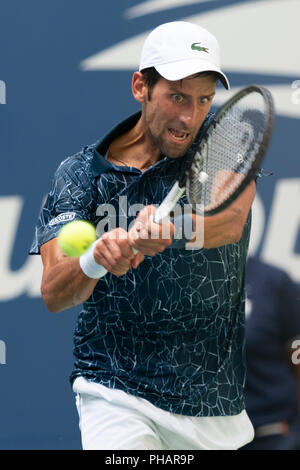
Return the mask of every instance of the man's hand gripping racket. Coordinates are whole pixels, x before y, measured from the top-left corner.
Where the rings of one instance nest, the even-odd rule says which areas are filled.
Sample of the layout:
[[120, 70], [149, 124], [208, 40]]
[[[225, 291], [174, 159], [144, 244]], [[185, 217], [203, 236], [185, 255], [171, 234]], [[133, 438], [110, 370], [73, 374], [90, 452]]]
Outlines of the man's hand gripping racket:
[[[221, 212], [233, 202], [256, 176], [264, 159], [270, 140], [274, 123], [274, 106], [271, 93], [264, 87], [252, 85], [242, 89], [232, 97], [220, 108], [199, 144], [190, 163], [188, 170], [179, 179], [153, 215], [154, 223], [160, 223], [166, 219], [174, 208], [185, 192], [194, 212], [203, 216], [210, 216]], [[107, 271], [103, 266], [103, 273], [101, 277], [105, 275]]]

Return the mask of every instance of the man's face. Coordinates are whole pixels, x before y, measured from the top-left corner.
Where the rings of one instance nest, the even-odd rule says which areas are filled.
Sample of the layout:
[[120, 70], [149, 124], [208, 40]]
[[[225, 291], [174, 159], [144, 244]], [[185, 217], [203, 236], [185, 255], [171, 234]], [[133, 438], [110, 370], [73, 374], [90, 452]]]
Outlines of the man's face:
[[143, 104], [143, 117], [146, 130], [152, 144], [159, 149], [162, 154], [172, 158], [177, 158], [183, 156], [192, 143], [206, 116], [210, 109], [217, 83], [212, 76], [192, 76], [178, 81], [168, 81], [162, 78], [154, 86], [151, 93], [151, 98], [147, 97]]

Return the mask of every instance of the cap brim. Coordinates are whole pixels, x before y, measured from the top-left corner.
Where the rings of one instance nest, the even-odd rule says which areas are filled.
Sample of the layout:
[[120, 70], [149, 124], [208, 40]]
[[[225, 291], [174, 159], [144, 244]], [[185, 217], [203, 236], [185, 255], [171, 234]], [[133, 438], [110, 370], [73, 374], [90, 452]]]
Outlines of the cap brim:
[[186, 60], [160, 65], [156, 65], [155, 68], [160, 75], [167, 80], [173, 81], [180, 80], [197, 73], [204, 72], [208, 72], [212, 71], [217, 73], [221, 82], [226, 89], [229, 89], [230, 87], [229, 81], [224, 73], [216, 66], [210, 63], [205, 61], [193, 60]]

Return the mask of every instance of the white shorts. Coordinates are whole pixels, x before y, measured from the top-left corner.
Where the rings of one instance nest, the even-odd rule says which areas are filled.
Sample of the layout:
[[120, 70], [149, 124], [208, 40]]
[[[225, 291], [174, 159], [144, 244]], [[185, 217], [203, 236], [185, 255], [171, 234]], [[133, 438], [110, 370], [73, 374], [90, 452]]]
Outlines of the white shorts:
[[79, 423], [82, 439], [82, 446], [84, 450], [236, 450], [252, 440], [254, 436], [253, 427], [245, 410], [234, 416], [202, 417], [193, 417], [175, 414], [166, 411], [156, 407], [146, 400], [128, 394], [120, 390], [110, 389], [79, 376], [74, 382], [73, 389], [76, 394], [76, 404], [79, 416]]

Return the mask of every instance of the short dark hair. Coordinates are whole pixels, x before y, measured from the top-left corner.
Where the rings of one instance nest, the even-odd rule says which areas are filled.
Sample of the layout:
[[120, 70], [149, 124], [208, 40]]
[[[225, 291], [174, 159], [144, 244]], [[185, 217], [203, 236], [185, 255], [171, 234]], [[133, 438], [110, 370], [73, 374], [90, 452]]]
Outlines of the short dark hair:
[[153, 89], [155, 85], [162, 77], [156, 70], [153, 66], [148, 68], [144, 69], [140, 72], [144, 75], [145, 82], [148, 88], [148, 99], [150, 102], [151, 98], [151, 94]]
[[[163, 78], [157, 71], [154, 67], [148, 67], [150, 68], [143, 69], [141, 72], [145, 78], [145, 82], [148, 87], [148, 96], [149, 102], [151, 99], [151, 94], [154, 87], [158, 81], [162, 78]], [[200, 72], [196, 74], [195, 73], [195, 77], [206, 76], [210, 76], [214, 78], [217, 82], [220, 78], [220, 74], [216, 72], [212, 71], [203, 71], [205, 72]]]

